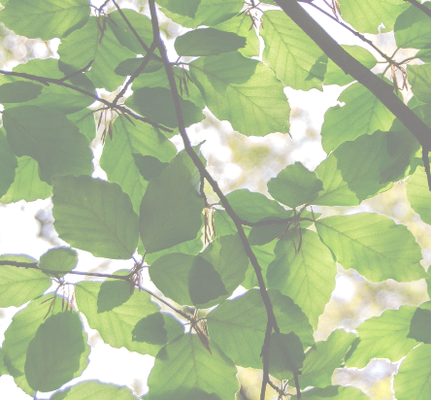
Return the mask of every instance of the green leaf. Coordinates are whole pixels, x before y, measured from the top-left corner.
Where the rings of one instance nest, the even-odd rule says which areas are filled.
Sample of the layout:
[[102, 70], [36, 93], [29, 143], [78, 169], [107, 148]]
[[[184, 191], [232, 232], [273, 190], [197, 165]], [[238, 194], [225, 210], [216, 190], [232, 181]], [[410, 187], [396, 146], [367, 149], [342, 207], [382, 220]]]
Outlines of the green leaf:
[[246, 46], [238, 49], [239, 53], [248, 58], [259, 55], [260, 48], [259, 40], [254, 29], [250, 29], [252, 23], [250, 19], [246, 13], [237, 16], [214, 26], [216, 29], [228, 32], [232, 32], [238, 35], [238, 36], [246, 38]]
[[[370, 0], [365, 0], [358, 2], [355, 0], [339, 0], [342, 18], [360, 32], [376, 34], [380, 32], [388, 32], [393, 30], [395, 21], [399, 14], [407, 8], [408, 4], [402, 0], [381, 0], [377, 2]], [[378, 28], [383, 23], [385, 28]]]
[[26, 82], [19, 81], [10, 83], [3, 84], [0, 88], [0, 103], [20, 103], [28, 101], [37, 98], [40, 94], [43, 88], [40, 84], [36, 84], [31, 82]]
[[10, 146], [6, 138], [3, 130], [0, 130], [0, 172], [1, 170], [0, 179], [0, 197], [7, 193], [16, 178], [17, 159]]
[[[70, 248], [66, 247], [57, 247], [49, 250], [41, 256], [39, 263], [39, 268], [49, 275], [58, 277], [63, 276], [75, 268], [78, 261], [78, 256], [76, 251]], [[59, 274], [56, 272], [62, 272]]]
[[[114, 73], [115, 69], [121, 61], [134, 57], [135, 54], [120, 44], [109, 25], [102, 34], [95, 17], [91, 17], [85, 26], [71, 34], [63, 40], [58, 50], [61, 61], [71, 67], [76, 71], [80, 70], [88, 66], [93, 59], [91, 70], [85, 74], [93, 83], [97, 87], [104, 88], [109, 91], [113, 91], [124, 82], [124, 78]], [[99, 24], [103, 25], [103, 16], [99, 20]]]
[[376, 130], [387, 131], [391, 127], [394, 116], [369, 90], [359, 83], [355, 83], [343, 91], [337, 101], [346, 103], [342, 107], [338, 105], [329, 109], [326, 113], [321, 133], [322, 137], [322, 146], [327, 153], [334, 150], [341, 144], [346, 141], [353, 141], [358, 137], [365, 134], [372, 135]]
[[289, 118], [290, 108], [284, 93], [282, 84], [266, 65], [255, 60], [247, 59], [235, 52], [221, 54], [217, 56], [201, 57], [190, 64], [190, 76], [201, 92], [209, 109], [221, 120], [228, 120], [234, 129], [247, 136], [264, 136], [273, 132], [287, 133], [289, 129]]
[[431, 344], [431, 333], [429, 328], [431, 325], [431, 302], [427, 302], [422, 304], [419, 308], [417, 308], [412, 318], [410, 327], [410, 331], [407, 337], [414, 339], [419, 342], [422, 342], [427, 344]]
[[170, 163], [162, 163], [158, 158], [150, 156], [143, 156], [139, 154], [132, 154], [135, 164], [138, 168], [139, 172], [144, 179], [148, 181], [159, 176], [162, 172]]
[[[431, 27], [429, 23], [429, 16], [427, 15], [421, 10], [412, 4], [402, 13], [398, 17], [395, 22], [394, 29], [395, 39], [398, 47], [419, 49], [424, 48], [430, 48], [431, 42]], [[424, 7], [431, 9], [430, 5], [425, 2]]]
[[56, 111], [47, 111], [35, 106], [21, 106], [5, 110], [3, 114], [3, 120], [9, 142], [16, 155], [21, 156], [28, 155], [37, 160], [40, 168], [40, 178], [50, 184], [52, 176], [73, 174], [71, 175], [90, 174], [94, 168], [91, 163], [92, 155], [87, 140], [79, 131], [76, 125], [69, 121], [64, 114]]
[[[351, 75], [347, 74], [336, 64], [330, 59], [328, 59], [326, 71], [324, 79], [323, 84], [328, 85], [336, 84], [342, 86], [354, 81], [355, 80]], [[342, 45], [342, 48], [368, 69], [372, 69], [376, 65], [377, 61], [373, 55], [369, 51], [362, 47], [354, 45]]]
[[205, 201], [199, 196], [200, 174], [185, 151], [176, 156], [160, 176], [150, 181], [140, 207], [140, 230], [142, 241], [148, 253], [165, 249], [194, 238], [201, 227], [201, 216]]
[[361, 201], [374, 196], [381, 191], [388, 189], [393, 184], [381, 183], [381, 173], [392, 164], [392, 159], [388, 153], [387, 148], [387, 140], [389, 136], [385, 133], [379, 131], [370, 136], [364, 135], [351, 142], [344, 142], [320, 164], [316, 169], [316, 174], [322, 181], [324, 189], [319, 194], [312, 204], [321, 205], [336, 206], [359, 205]]
[[[151, 121], [162, 124], [171, 128], [176, 128], [178, 125], [174, 104], [171, 91], [165, 88], [157, 87], [151, 88], [145, 87], [136, 90], [133, 95], [126, 100], [125, 104], [134, 109], [144, 116], [148, 117]], [[186, 128], [187, 127], [204, 119], [204, 115], [201, 110], [192, 102], [188, 100], [180, 99], [180, 104], [183, 114]]]
[[[245, 367], [262, 368], [262, 361], [260, 354], [266, 330], [267, 314], [259, 290], [250, 290], [245, 294], [232, 300], [225, 301], [207, 315], [208, 329], [211, 339], [217, 343], [225, 354], [233, 360], [235, 364]], [[293, 301], [276, 290], [270, 290], [269, 293], [280, 331], [285, 334], [293, 332], [300, 338], [304, 346], [309, 346], [314, 342], [312, 329], [305, 314]]]
[[426, 174], [424, 167], [419, 166], [414, 174], [410, 176], [407, 182], [407, 196], [411, 206], [415, 212], [419, 214], [419, 215], [424, 223], [431, 224], [431, 210], [430, 199], [431, 197], [427, 183], [427, 179]]
[[[278, 289], [285, 295], [291, 297], [307, 316], [312, 326], [316, 328], [319, 315], [323, 313], [324, 307], [329, 301], [335, 286], [335, 278], [337, 271], [335, 263], [329, 250], [320, 240], [317, 234], [309, 230], [302, 230], [301, 237], [297, 234], [291, 234], [278, 241], [275, 250], [276, 259], [268, 266], [267, 279], [269, 287]], [[299, 252], [298, 247], [301, 240]]]
[[283, 82], [285, 86], [289, 86], [295, 89], [308, 90], [312, 88], [317, 88], [322, 90], [322, 83], [326, 69], [326, 64], [327, 58], [319, 47], [282, 11], [266, 11], [263, 15], [263, 23], [264, 29], [260, 29], [260, 34], [264, 40], [265, 46], [263, 53], [263, 61], [267, 63], [271, 68], [275, 70], [277, 77]]
[[323, 189], [322, 183], [317, 177], [315, 173], [310, 171], [304, 167], [302, 163], [296, 162], [295, 164], [289, 165], [278, 174], [276, 178], [272, 178], [268, 183], [268, 191], [274, 199], [293, 208], [297, 207], [304, 204], [310, 204], [317, 197], [317, 193]]
[[[126, 302], [131, 296], [133, 292], [133, 286], [131, 290], [131, 283], [124, 280], [106, 280], [101, 284], [100, 289], [97, 300], [97, 313], [104, 313], [102, 312], [110, 311], [116, 307], [120, 306]], [[127, 270], [122, 272], [131, 273]]]
[[[261, 268], [264, 281], [266, 286], [266, 274], [268, 265], [273, 261], [275, 257], [274, 253], [274, 249], [276, 245], [276, 241], [269, 242], [263, 245], [253, 245], [254, 239], [252, 236], [253, 228], [250, 233], [248, 237], [249, 242]], [[247, 269], [245, 278], [241, 285], [247, 289], [260, 286], [259, 285], [254, 269], [250, 264], [248, 269]]]
[[[116, 67], [114, 72], [119, 75], [122, 76], [132, 75], [142, 64], [144, 59], [142, 58], [130, 58], [132, 59], [127, 59], [123, 61]], [[163, 64], [159, 61], [152, 59], [151, 58], [142, 73], [150, 73], [155, 72], [163, 68]]]
[[90, 142], [95, 138], [96, 131], [96, 127], [94, 118], [94, 114], [91, 110], [85, 109], [74, 113], [66, 115], [68, 119], [75, 123], [78, 127], [80, 132], [88, 138]]
[[255, 192], [251, 192], [247, 189], [241, 189], [228, 193], [226, 197], [229, 203], [239, 218], [245, 221], [253, 223], [268, 219], [285, 219], [292, 216], [292, 212], [286, 210], [276, 202], [267, 198], [266, 196], [261, 193]]
[[51, 400], [136, 400], [137, 398], [128, 387], [118, 387], [113, 385], [109, 385], [98, 381], [84, 381], [64, 390], [56, 392], [51, 398]]
[[277, 238], [281, 237], [289, 228], [289, 223], [284, 223], [282, 224], [272, 224], [252, 227], [252, 228], [248, 236], [248, 238], [250, 245], [264, 245], [272, 241]]
[[178, 54], [182, 56], [203, 56], [216, 55], [227, 52], [235, 51], [245, 46], [246, 39], [231, 32], [225, 32], [217, 29], [209, 28], [204, 29], [198, 29], [188, 32], [183, 35], [177, 37], [175, 41], [175, 48]]
[[331, 334], [326, 341], [317, 341], [306, 354], [305, 360], [299, 380], [301, 388], [305, 388], [311, 386], [323, 388], [331, 385], [331, 378], [335, 369], [341, 366], [347, 353], [353, 342], [358, 337], [353, 333], [349, 333], [341, 329], [336, 329]]
[[393, 384], [395, 395], [398, 400], [411, 400], [409, 399], [425, 400], [429, 399], [429, 395], [431, 391], [431, 364], [429, 361], [431, 357], [431, 345], [427, 344], [422, 344], [408, 353], [406, 358], [402, 362], [396, 375], [395, 375]]
[[[151, 400], [165, 400], [173, 397], [179, 400], [196, 399], [232, 399], [239, 388], [238, 381], [236, 377], [237, 370], [233, 362], [219, 349], [217, 345], [211, 342], [212, 355], [200, 342], [197, 335], [186, 334], [178, 337], [167, 345], [158, 353], [154, 367], [149, 378], [148, 383]], [[196, 396], [196, 391], [200, 391], [200, 397]], [[206, 397], [211, 393], [213, 397]]]
[[345, 269], [352, 268], [368, 279], [373, 282], [380, 282], [387, 279], [393, 279], [399, 282], [407, 282], [423, 278], [427, 275], [419, 262], [422, 258], [420, 246], [416, 242], [414, 237], [404, 225], [397, 225], [390, 219], [378, 214], [362, 213], [352, 215], [336, 216], [321, 219], [316, 222], [317, 231], [323, 242], [330, 248], [336, 259]]
[[387, 358], [393, 362], [400, 360], [403, 357], [417, 344], [416, 340], [407, 338], [410, 330], [410, 322], [415, 312], [416, 307], [408, 306], [402, 306], [397, 310], [386, 310], [378, 317], [374, 317], [363, 322], [356, 330], [360, 338], [360, 342], [352, 354], [346, 361], [346, 367], [364, 368], [372, 358]]
[[2, 10], [0, 16], [1, 21], [18, 35], [26, 36], [30, 38], [40, 38], [45, 41], [56, 37], [63, 38], [76, 29], [84, 25], [90, 14], [89, 5], [87, 0], [40, 0], [36, 2], [32, 0], [11, 0], [6, 4], [5, 9]]
[[75, 313], [64, 312], [53, 315], [48, 318], [41, 324], [34, 337], [30, 342], [27, 349], [27, 355], [25, 365], [25, 375], [30, 386], [36, 391], [48, 392], [57, 389], [70, 380], [74, 378], [76, 374], [80, 369], [81, 355], [85, 352], [86, 344], [86, 335], [84, 334], [79, 316]]
[[[108, 14], [108, 25], [112, 30], [118, 41], [122, 46], [127, 48], [137, 54], [145, 54], [142, 46], [133, 33], [129, 26], [118, 11], [115, 11]], [[149, 18], [142, 14], [129, 9], [122, 9], [122, 12], [142, 40], [147, 46], [149, 48], [153, 40], [153, 35], [151, 22]]]
[[[5, 333], [5, 339], [3, 343], [4, 358], [5, 364], [8, 369], [10, 374], [14, 377], [16, 384], [28, 394], [33, 396], [34, 390], [31, 389], [24, 373], [27, 356], [27, 350], [31, 342], [34, 338], [40, 326], [45, 322], [48, 315], [53, 315], [62, 314], [62, 299], [55, 296], [49, 295], [31, 301], [29, 305], [15, 314], [10, 325]], [[85, 345], [86, 341], [86, 337], [81, 333], [85, 351], [80, 356], [79, 367], [69, 379], [79, 376], [88, 364], [88, 357], [90, 350], [89, 346]], [[44, 360], [40, 359], [37, 361], [41, 362]], [[67, 315], [72, 315], [68, 311]], [[49, 375], [45, 378], [49, 379]]]
[[230, 296], [233, 292], [244, 279], [244, 275], [248, 265], [248, 260], [238, 234], [218, 238], [213, 242], [198, 256], [178, 253], [168, 254], [157, 259], [150, 268], [151, 279], [164, 294], [180, 304], [193, 304], [202, 308], [210, 308]]
[[157, 2], [162, 6], [162, 10], [166, 16], [185, 27], [191, 28], [195, 28], [200, 25], [212, 26], [237, 16], [244, 4], [242, 0], [161, 0]]
[[136, 250], [138, 239], [138, 217], [133, 210], [131, 201], [117, 184], [103, 181], [86, 176], [75, 177], [71, 176], [54, 178], [53, 214], [55, 219], [54, 226], [60, 237], [74, 247], [89, 251], [95, 256], [118, 259], [129, 259]]
[[424, 103], [431, 103], [431, 97], [430, 93], [431, 87], [431, 64], [425, 64], [423, 65], [412, 65], [408, 67], [407, 72], [409, 83], [411, 84], [413, 93], [416, 96], [418, 100]]
[[[20, 268], [10, 265], [2, 265], [0, 268], [0, 308], [4, 308], [12, 306], [19, 307], [25, 303], [44, 293], [51, 285], [51, 280], [44, 274], [42, 272], [35, 269]], [[23, 262], [27, 262], [34, 265], [35, 260], [25, 256], [4, 255], [0, 256], [0, 260], [6, 260]]]
[[[124, 290], [117, 291], [113, 294], [118, 298], [110, 300], [108, 295], [101, 295], [102, 287], [101, 283], [93, 283], [85, 282], [78, 285], [76, 289], [76, 299], [79, 310], [84, 313], [91, 328], [98, 330], [104, 342], [115, 348], [125, 347], [128, 351], [135, 351], [142, 354], [149, 354], [155, 356], [160, 349], [165, 343], [149, 343], [140, 341], [139, 333], [142, 322], [141, 320], [151, 315], [159, 312], [157, 305], [151, 302], [148, 294], [142, 291], [135, 290], [130, 298], [122, 304], [112, 308], [114, 304], [119, 304], [124, 298], [119, 299], [118, 296], [124, 296]], [[173, 338], [169, 331], [166, 336], [167, 341], [172, 340]], [[150, 321], [160, 328], [160, 321], [156, 320]], [[148, 323], [146, 329], [151, 329]], [[116, 289], [124, 289], [121, 286]], [[178, 330], [174, 329], [175, 335]]]
[[269, 370], [271, 375], [278, 376], [282, 376], [290, 371], [296, 372], [301, 369], [305, 358], [305, 355], [303, 350], [303, 346], [298, 336], [292, 332], [288, 334], [273, 332], [271, 336], [269, 355]]
[[[18, 162], [18, 166], [15, 172], [15, 179], [5, 195], [0, 198], [0, 202], [4, 204], [16, 202], [22, 200], [29, 202], [39, 199], [44, 199], [48, 197], [52, 194], [52, 187], [45, 182], [40, 180], [38, 171], [39, 169], [37, 162], [32, 158], [27, 156], [17, 158]], [[0, 179], [7, 179], [7, 173]], [[3, 157], [2, 160], [6, 160]]]

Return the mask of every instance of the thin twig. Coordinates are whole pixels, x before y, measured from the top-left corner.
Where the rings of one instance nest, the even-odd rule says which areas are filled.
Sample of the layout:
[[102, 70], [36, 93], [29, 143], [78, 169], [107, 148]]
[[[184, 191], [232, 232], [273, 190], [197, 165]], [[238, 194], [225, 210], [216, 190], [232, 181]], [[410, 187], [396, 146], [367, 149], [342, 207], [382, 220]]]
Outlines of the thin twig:
[[127, 114], [134, 118], [134, 119], [142, 121], [149, 124], [158, 129], [168, 132], [173, 132], [173, 130], [153, 122], [150, 120], [137, 114], [133, 111], [129, 109], [124, 106], [115, 104], [98, 96], [94, 93], [89, 92], [83, 89], [69, 84], [60, 79], [47, 78], [29, 74], [25, 73], [20, 73], [12, 71], [8, 71], [0, 70], [0, 74], [17, 77], [34, 81], [41, 83], [47, 86], [50, 84], [54, 84], [56, 85], [65, 87], [83, 94], [88, 96], [99, 102], [103, 103], [111, 109], [118, 110], [122, 114]]
[[[268, 317], [267, 330], [279, 332], [279, 330], [272, 306], [263, 278], [261, 269], [257, 260], [249, 244], [243, 228], [239, 219], [216, 182], [208, 172], [198, 156], [194, 151], [192, 147], [188, 136], [186, 132], [184, 119], [181, 108], [179, 95], [172, 67], [168, 59], [165, 47], [160, 35], [156, 9], [154, 0], [149, 0], [150, 11], [153, 30], [153, 37], [158, 43], [158, 48], [163, 60], [165, 69], [169, 82], [175, 108], [179, 131], [185, 146], [185, 150], [192, 160], [202, 176], [207, 180], [219, 198], [226, 211], [234, 223], [236, 227], [246, 253], [254, 269], [258, 282], [262, 299], [264, 303]], [[264, 376], [261, 393], [261, 400], [265, 399], [264, 398], [268, 376], [268, 370], [266, 362], [267, 354], [264, 354]], [[269, 347], [268, 345], [262, 350], [268, 351]], [[270, 342], [270, 336], [267, 342]]]

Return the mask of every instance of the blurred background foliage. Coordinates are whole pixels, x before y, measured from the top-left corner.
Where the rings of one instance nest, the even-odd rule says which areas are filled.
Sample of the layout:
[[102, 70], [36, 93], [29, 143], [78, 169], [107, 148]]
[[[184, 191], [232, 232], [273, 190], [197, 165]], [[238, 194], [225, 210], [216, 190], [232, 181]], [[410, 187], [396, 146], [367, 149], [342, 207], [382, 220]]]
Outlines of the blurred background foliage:
[[[342, 89], [336, 86], [325, 87], [323, 94], [314, 89], [307, 92], [285, 89], [291, 108], [291, 135], [275, 133], [262, 137], [246, 137], [232, 130], [229, 122], [217, 120], [207, 109], [206, 120], [189, 128], [189, 135], [194, 145], [205, 141], [201, 148], [208, 161], [209, 171], [219, 183], [225, 194], [239, 187], [268, 194], [266, 183], [287, 165], [299, 160], [312, 171], [325, 157], [319, 134], [325, 110], [336, 104], [336, 100]], [[354, 271], [339, 267], [336, 288], [324, 313], [319, 319], [319, 328], [315, 335], [316, 340], [325, 340], [336, 326], [352, 331], [365, 320], [374, 316], [379, 316], [385, 309], [396, 309], [403, 305], [417, 305], [429, 299], [424, 280], [408, 283], [399, 283], [391, 280], [381, 283], [371, 283]], [[419, 217], [411, 208], [406, 196], [406, 182], [399, 182], [389, 190], [369, 200], [363, 201], [359, 207], [314, 207], [314, 212], [321, 213], [325, 216], [336, 214], [350, 214], [358, 212], [377, 212], [407, 226], [423, 249], [423, 265], [426, 269], [431, 264], [431, 227], [421, 221]], [[338, 370], [333, 377], [333, 384], [352, 385], [361, 389], [373, 399], [384, 400], [394, 399], [391, 389], [391, 376], [397, 369], [397, 364], [380, 359], [371, 361], [364, 369]], [[60, 41], [56, 39], [45, 42], [39, 39], [29, 39], [16, 35], [0, 22], [0, 69], [10, 70], [15, 66], [34, 58], [58, 58], [56, 51]], [[237, 395], [238, 400], [254, 400], [259, 398], [261, 371], [239, 368], [238, 376], [242, 384], [242, 389]], [[38, 211], [36, 218], [40, 224], [40, 236], [52, 244], [58, 244], [58, 240], [52, 225], [53, 219], [49, 207]], [[170, 44], [169, 51], [174, 52], [172, 43], [176, 36], [185, 32], [184, 28], [166, 18], [161, 18], [161, 29]], [[389, 55], [393, 52], [395, 44], [392, 32], [378, 35], [365, 35]], [[144, 0], [118, 1], [119, 6], [146, 13], [148, 3]], [[91, 144], [96, 158], [102, 145], [99, 134]], [[266, 400], [277, 399], [277, 393], [268, 387]], [[218, 202], [208, 185], [206, 191], [211, 202]], [[173, 141], [181, 149], [182, 145], [179, 137], [174, 137]], [[398, 57], [402, 59], [412, 54], [399, 52]], [[115, 93], [102, 93], [103, 97], [115, 97]], [[92, 0], [93, 5], [100, 6], [104, 1]], [[410, 97], [409, 92], [404, 89], [403, 94], [406, 100]], [[135, 381], [137, 391], [142, 391], [142, 385]], [[382, 68], [379, 64], [374, 72], [381, 72]], [[116, 8], [110, 3], [108, 13]], [[103, 131], [104, 127], [102, 122], [99, 132]], [[101, 264], [99, 268], [104, 269], [107, 265]]]

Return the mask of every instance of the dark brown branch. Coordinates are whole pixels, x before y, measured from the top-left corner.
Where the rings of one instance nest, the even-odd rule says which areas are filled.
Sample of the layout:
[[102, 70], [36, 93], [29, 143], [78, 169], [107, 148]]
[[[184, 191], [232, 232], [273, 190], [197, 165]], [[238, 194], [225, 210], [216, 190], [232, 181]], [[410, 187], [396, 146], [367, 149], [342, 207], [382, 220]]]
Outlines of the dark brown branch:
[[425, 149], [431, 150], [431, 129], [393, 93], [393, 88], [374, 74], [349, 54], [318, 24], [311, 17], [295, 0], [274, 0], [291, 19], [319, 46], [326, 55], [330, 58], [347, 74], [349, 74], [374, 94], [401, 122], [416, 138]]
[[414, 6], [416, 7], [423, 12], [428, 16], [431, 18], [431, 10], [424, 5], [425, 4], [420, 3], [415, 0], [403, 0], [407, 2], [408, 2]]
[[158, 129], [168, 132], [172, 132], [173, 130], [153, 122], [150, 120], [137, 114], [124, 106], [115, 104], [104, 99], [99, 97], [94, 93], [89, 92], [83, 89], [69, 84], [63, 81], [63, 79], [55, 79], [42, 77], [25, 73], [20, 73], [12, 71], [8, 71], [0, 70], [0, 74], [17, 77], [34, 81], [41, 83], [47, 86], [50, 84], [54, 84], [56, 85], [65, 87], [83, 94], [88, 96], [91, 98], [104, 104], [109, 108], [114, 110], [118, 110], [122, 114], [127, 114], [134, 118], [134, 119], [142, 121], [149, 124]]
[[[265, 286], [260, 266], [249, 244], [240, 220], [234, 211], [216, 182], [208, 172], [198, 156], [194, 151], [192, 147], [186, 131], [184, 119], [181, 108], [179, 95], [172, 67], [168, 59], [164, 43], [161, 41], [155, 4], [154, 0], [149, 0], [154, 39], [158, 41], [158, 48], [163, 60], [165, 69], [169, 82], [175, 108], [179, 131], [183, 141], [187, 153], [193, 161], [199, 172], [209, 183], [219, 198], [223, 206], [235, 225], [247, 255], [254, 269], [259, 285], [261, 296], [265, 306], [268, 317], [267, 329], [271, 332], [273, 328], [277, 333], [279, 330], [273, 310], [272, 304]], [[262, 387], [261, 398], [263, 400], [266, 388], [266, 383], [269, 378], [268, 373], [267, 365], [265, 361], [267, 355], [264, 355], [264, 378]], [[264, 348], [266, 354], [269, 345]]]

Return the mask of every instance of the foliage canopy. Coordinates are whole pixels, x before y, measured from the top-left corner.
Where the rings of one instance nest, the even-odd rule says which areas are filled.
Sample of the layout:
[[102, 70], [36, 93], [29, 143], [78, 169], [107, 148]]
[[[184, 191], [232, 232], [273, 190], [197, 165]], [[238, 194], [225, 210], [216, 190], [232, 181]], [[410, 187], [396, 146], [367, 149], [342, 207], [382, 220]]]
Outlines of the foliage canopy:
[[[35, 59], [0, 74], [0, 102], [4, 107], [0, 137], [0, 201], [4, 204], [52, 197], [54, 228], [67, 245], [50, 249], [38, 259], [18, 254], [0, 256], [0, 307], [20, 307], [7, 330], [0, 352], [0, 375], [11, 375], [22, 390], [35, 398], [38, 392], [55, 391], [51, 399], [135, 399], [132, 390], [90, 381], [59, 389], [86, 369], [90, 350], [81, 320], [83, 315], [108, 345], [156, 357], [148, 383], [150, 400], [232, 400], [240, 389], [236, 366], [263, 370], [260, 400], [270, 385], [278, 391], [279, 398], [328, 399], [367, 399], [359, 389], [332, 385], [331, 377], [337, 368], [366, 366], [374, 357], [401, 363], [392, 383], [397, 400], [430, 399], [431, 373], [430, 303], [385, 311], [381, 316], [368, 319], [353, 332], [335, 329], [325, 341], [315, 341], [313, 334], [334, 289], [337, 265], [355, 270], [371, 282], [411, 282], [430, 277], [421, 264], [421, 248], [408, 228], [377, 212], [327, 216], [313, 213], [312, 207], [356, 206], [407, 178], [408, 201], [424, 222], [431, 225], [431, 181], [427, 151], [431, 150], [431, 5], [410, 0], [377, 1], [332, 0], [323, 12], [362, 39], [373, 53], [360, 46], [341, 46], [328, 36], [295, 0], [281, 0], [245, 3], [237, 0], [150, 0], [139, 11], [123, 8], [114, 0], [97, 7], [84, 0], [5, 0], [0, 15], [0, 22], [18, 35], [45, 40], [60, 38], [59, 58]], [[307, 91], [332, 84], [345, 86], [337, 105], [327, 110], [321, 132], [322, 146], [328, 156], [311, 172], [300, 161], [287, 166], [266, 184], [270, 196], [240, 188], [225, 195], [209, 172], [199, 146], [191, 147], [186, 129], [204, 119], [206, 106], [217, 119], [229, 121], [233, 129], [246, 136], [263, 136], [276, 132], [288, 134], [290, 106], [283, 88]], [[110, 275], [76, 271], [80, 259], [76, 250], [85, 250], [98, 257], [130, 261], [130, 268]], [[375, 34], [393, 30], [398, 49], [416, 49], [418, 54], [402, 61], [387, 55], [362, 34]], [[160, 34], [160, 13], [189, 30], [173, 40], [177, 61], [166, 50], [167, 39]], [[101, 130], [104, 147], [100, 162], [108, 180], [94, 179], [90, 143]], [[152, 281], [162, 294], [157, 295], [141, 285], [142, 269], [147, 268]], [[72, 285], [67, 276], [81, 273], [92, 279]], [[170, 138], [179, 133], [186, 149], [178, 152]], [[378, 62], [374, 54], [387, 65], [384, 75], [371, 72]], [[247, 290], [242, 296], [228, 299], [240, 284]], [[209, 204], [207, 193], [210, 189], [218, 198], [218, 204]], [[412, 85], [407, 106], [400, 91]], [[161, 311], [162, 303], [171, 308], [171, 314]], [[109, 101], [101, 94], [114, 91]], [[319, 7], [310, 0], [307, 9]]]

